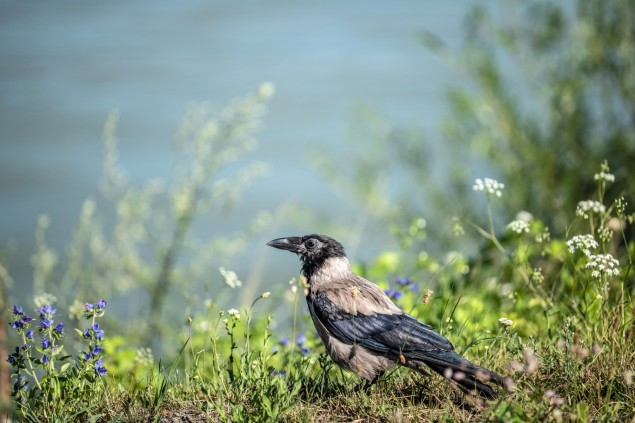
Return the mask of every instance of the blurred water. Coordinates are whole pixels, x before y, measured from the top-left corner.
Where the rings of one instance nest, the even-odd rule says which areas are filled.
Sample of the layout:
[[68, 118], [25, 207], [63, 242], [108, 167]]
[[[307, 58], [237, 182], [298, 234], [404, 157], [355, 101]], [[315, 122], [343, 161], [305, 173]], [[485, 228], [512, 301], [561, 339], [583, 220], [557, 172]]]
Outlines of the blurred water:
[[[444, 112], [443, 90], [460, 77], [417, 42], [418, 31], [430, 30], [451, 46], [458, 44], [462, 20], [473, 1], [433, 2], [383, 1], [245, 1], [237, 2], [203, 1], [176, 2], [163, 0], [150, 2], [2, 1], [0, 10], [0, 244], [14, 239], [18, 246], [9, 267], [17, 283], [13, 299], [20, 301], [31, 285], [30, 257], [34, 244], [33, 229], [39, 213], [51, 215], [50, 244], [61, 249], [68, 242], [83, 199], [89, 196], [99, 198], [98, 183], [101, 173], [101, 130], [108, 112], [116, 107], [122, 112], [118, 131], [121, 161], [134, 182], [170, 175], [173, 134], [189, 100], [208, 100], [221, 105], [256, 88], [263, 81], [271, 81], [278, 87], [259, 137], [262, 145], [255, 158], [271, 165], [271, 172], [247, 191], [243, 203], [224, 220], [202, 221], [200, 231], [207, 234], [243, 226], [260, 209], [273, 210], [280, 204], [292, 200], [321, 219], [353, 225], [356, 209], [338, 197], [310, 165], [306, 148], [317, 146], [344, 154], [340, 148], [351, 118], [351, 107], [358, 102], [374, 105], [394, 123], [416, 124], [425, 130], [431, 141], [438, 142], [439, 122]], [[297, 274], [299, 266], [292, 256], [271, 254], [263, 268], [266, 281]], [[357, 255], [362, 258], [379, 250], [387, 232], [368, 235], [378, 243], [361, 248]], [[260, 244], [247, 252], [238, 265], [247, 268], [266, 246]], [[279, 236], [305, 230], [283, 224], [275, 233], [262, 236]]]

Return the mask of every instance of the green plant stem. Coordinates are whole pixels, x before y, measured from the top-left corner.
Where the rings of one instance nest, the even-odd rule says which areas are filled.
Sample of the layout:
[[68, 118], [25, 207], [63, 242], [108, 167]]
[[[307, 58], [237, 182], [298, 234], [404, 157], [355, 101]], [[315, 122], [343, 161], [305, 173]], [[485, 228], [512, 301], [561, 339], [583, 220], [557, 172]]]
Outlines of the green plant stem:
[[[39, 380], [34, 370], [30, 355], [31, 354], [27, 354], [27, 361], [29, 365], [29, 369], [37, 386], [40, 391], [42, 390]], [[23, 332], [22, 337], [23, 341], [23, 345], [28, 343], [25, 335]]]
[[492, 212], [491, 207], [490, 195], [487, 195], [487, 207], [488, 217], [490, 229], [490, 234], [492, 239], [495, 239], [495, 233], [494, 229], [493, 216]]
[[148, 346], [160, 340], [160, 317], [163, 303], [172, 282], [172, 270], [178, 254], [182, 247], [183, 242], [192, 219], [191, 213], [186, 213], [179, 218], [169, 247], [162, 260], [160, 273], [154, 286], [151, 298], [148, 320], [148, 325], [144, 337], [144, 344]]
[[499, 251], [503, 253], [507, 256], [509, 256], [509, 254], [506, 250], [500, 243], [497, 239], [496, 236], [491, 233], [486, 231], [477, 225], [469, 221], [466, 222], [482, 236], [487, 239], [491, 241]]
[[[292, 337], [291, 342], [295, 344], [296, 334], [296, 330], [297, 310], [297, 306], [299, 295], [300, 286], [299, 288], [300, 281], [303, 279], [299, 278], [297, 284], [298, 288], [295, 293], [293, 306]], [[300, 287], [303, 289], [304, 289], [304, 287]]]

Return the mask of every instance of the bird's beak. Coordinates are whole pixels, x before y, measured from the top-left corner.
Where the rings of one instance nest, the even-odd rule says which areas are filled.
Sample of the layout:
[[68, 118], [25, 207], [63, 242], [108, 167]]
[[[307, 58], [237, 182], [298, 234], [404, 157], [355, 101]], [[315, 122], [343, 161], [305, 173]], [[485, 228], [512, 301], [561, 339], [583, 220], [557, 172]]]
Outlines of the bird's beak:
[[279, 238], [268, 242], [267, 245], [278, 249], [290, 251], [295, 253], [299, 253], [299, 248], [301, 244], [301, 239], [298, 237], [291, 237], [287, 238]]

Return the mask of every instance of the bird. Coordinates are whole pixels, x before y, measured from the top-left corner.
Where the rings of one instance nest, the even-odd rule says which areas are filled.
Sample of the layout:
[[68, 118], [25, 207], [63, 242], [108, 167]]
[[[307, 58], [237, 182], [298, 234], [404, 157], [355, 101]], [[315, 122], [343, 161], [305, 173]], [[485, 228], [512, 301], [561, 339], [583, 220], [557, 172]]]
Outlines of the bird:
[[326, 235], [312, 234], [308, 235], [278, 238], [266, 243], [271, 247], [292, 252], [298, 255], [302, 264], [301, 271], [307, 282], [306, 300], [313, 323], [332, 360], [341, 367], [358, 375], [367, 389], [388, 370], [397, 366], [403, 366], [427, 375], [430, 369], [456, 384], [465, 391], [477, 393], [484, 398], [493, 399], [497, 397], [497, 393], [488, 383], [504, 386], [504, 379], [498, 374], [472, 363], [455, 352], [451, 342], [428, 326], [402, 310], [375, 284], [354, 273], [341, 243]]

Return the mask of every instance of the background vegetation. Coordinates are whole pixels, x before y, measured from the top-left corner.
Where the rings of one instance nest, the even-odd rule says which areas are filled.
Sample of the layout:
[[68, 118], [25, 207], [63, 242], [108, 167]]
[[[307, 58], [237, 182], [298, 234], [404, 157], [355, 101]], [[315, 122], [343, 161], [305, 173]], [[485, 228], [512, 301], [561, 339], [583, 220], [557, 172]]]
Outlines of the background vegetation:
[[[469, 359], [514, 378], [514, 387], [489, 404], [463, 394], [438, 377], [424, 378], [398, 369], [367, 392], [354, 390], [358, 380], [334, 367], [315, 337], [303, 304], [304, 280], [296, 277], [283, 292], [251, 292], [231, 270], [222, 267], [228, 257], [241, 253], [250, 236], [273, 222], [269, 213], [259, 214], [244, 232], [199, 243], [189, 236], [201, 216], [208, 218], [237, 203], [241, 189], [262, 172], [263, 164], [237, 165], [257, 146], [253, 137], [274, 87], [269, 85], [217, 112], [204, 105], [191, 106], [177, 134], [181, 163], [170, 185], [153, 181], [134, 187], [118, 165], [114, 113], [106, 122], [103, 191], [116, 211], [116, 221], [106, 223], [92, 200], [84, 203], [71, 245], [63, 255], [49, 248], [45, 240], [46, 218], [40, 220], [37, 231], [38, 247], [33, 257], [36, 304], [11, 309], [6, 288], [13, 282], [1, 266], [3, 329], [10, 331], [3, 368], [17, 374], [2, 386], [13, 388], [14, 399], [3, 406], [18, 419], [37, 421], [196, 421], [219, 420], [244, 421], [384, 420], [629, 421], [635, 413], [633, 318], [633, 177], [630, 169], [635, 157], [635, 7], [629, 1], [580, 0], [573, 11], [548, 3], [530, 3], [510, 27], [494, 26], [485, 9], [475, 9], [466, 20], [465, 46], [452, 52], [430, 34], [422, 34], [421, 41], [470, 75], [471, 87], [452, 87], [447, 95], [453, 110], [446, 123], [447, 157], [429, 157], [421, 130], [391, 126], [370, 109], [361, 109], [351, 139], [351, 166], [343, 169], [316, 151], [316, 164], [346, 196], [360, 203], [359, 226], [333, 229], [358, 240], [372, 222], [391, 226], [398, 249], [384, 251], [368, 263], [355, 263], [356, 271], [383, 286], [400, 306], [444, 333]], [[261, 311], [266, 301], [291, 310], [291, 324], [281, 333], [273, 317]], [[493, 179], [469, 180], [461, 163], [486, 163], [498, 171]], [[237, 288], [252, 306], [241, 308], [224, 302], [222, 292]], [[427, 185], [425, 176], [439, 167], [448, 175], [448, 187]], [[407, 179], [420, 187], [417, 193], [388, 189], [396, 181]], [[72, 316], [60, 328], [55, 308]], [[203, 297], [183, 286], [202, 287]], [[143, 302], [126, 300], [132, 293]]]

